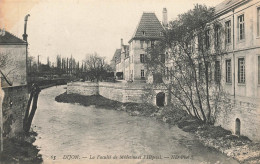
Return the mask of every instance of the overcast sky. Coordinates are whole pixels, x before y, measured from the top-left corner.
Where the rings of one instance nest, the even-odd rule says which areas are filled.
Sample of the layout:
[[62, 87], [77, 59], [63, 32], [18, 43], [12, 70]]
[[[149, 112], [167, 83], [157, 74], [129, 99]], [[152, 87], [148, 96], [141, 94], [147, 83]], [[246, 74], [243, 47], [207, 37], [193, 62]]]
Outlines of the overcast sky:
[[224, 0], [63, 0], [14, 0], [0, 0], [0, 23], [1, 29], [4, 25], [8, 30], [22, 39], [24, 18], [27, 12], [31, 15], [28, 22], [28, 32], [29, 51], [30, 55], [35, 56], [40, 55], [40, 60], [45, 64], [48, 55], [53, 62], [57, 54], [68, 57], [72, 54], [77, 60], [81, 61], [89, 53], [97, 52], [99, 54], [106, 57], [107, 61], [110, 61], [114, 53], [115, 49], [120, 48], [120, 39], [123, 38], [126, 45], [133, 34], [142, 14], [144, 11], [155, 12], [159, 20], [162, 21], [162, 10], [165, 6], [168, 11], [168, 21], [176, 18], [178, 14], [185, 12], [193, 7], [197, 3], [209, 6], [215, 6]]

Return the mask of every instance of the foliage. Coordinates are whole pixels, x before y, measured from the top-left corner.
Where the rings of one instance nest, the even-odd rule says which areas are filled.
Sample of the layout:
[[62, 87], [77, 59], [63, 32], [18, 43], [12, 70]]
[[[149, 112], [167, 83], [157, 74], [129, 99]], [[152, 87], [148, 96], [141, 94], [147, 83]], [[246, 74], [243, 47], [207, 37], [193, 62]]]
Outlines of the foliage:
[[92, 53], [94, 54], [88, 54], [84, 62], [85, 62], [85, 66], [86, 72], [85, 76], [90, 80], [93, 81], [95, 80], [100, 81], [104, 80], [111, 76], [111, 74], [112, 68], [105, 62], [105, 58], [104, 57], [100, 57], [97, 53]]
[[[164, 79], [163, 83], [170, 88], [172, 94], [175, 99], [179, 103], [186, 109], [188, 113], [194, 116], [198, 119], [206, 123], [214, 123], [214, 116], [216, 107], [216, 103], [222, 98], [221, 95], [222, 91], [220, 83], [220, 70], [213, 68], [219, 65], [215, 63], [221, 55], [225, 54], [224, 44], [221, 36], [223, 29], [220, 23], [216, 20], [212, 21], [214, 14], [214, 9], [201, 5], [196, 5], [194, 8], [186, 13], [179, 15], [177, 19], [170, 22], [169, 29], [166, 29], [164, 35], [165, 37], [152, 48], [147, 50], [148, 53], [146, 61], [148, 70], [154, 74], [159, 73], [164, 74]], [[161, 60], [165, 58], [166, 62]]]

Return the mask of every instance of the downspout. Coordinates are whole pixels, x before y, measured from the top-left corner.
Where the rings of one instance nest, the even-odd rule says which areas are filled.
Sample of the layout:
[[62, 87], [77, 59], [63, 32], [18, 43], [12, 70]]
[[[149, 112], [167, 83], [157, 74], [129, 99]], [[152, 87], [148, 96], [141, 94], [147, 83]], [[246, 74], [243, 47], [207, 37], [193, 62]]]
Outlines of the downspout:
[[235, 27], [235, 24], [234, 19], [235, 21], [234, 16], [234, 9], [232, 10], [233, 14], [232, 13], [233, 17], [233, 44], [232, 42], [233, 46], [232, 48], [233, 58], [233, 80], [234, 78], [233, 82], [234, 80], [233, 86], [234, 92], [233, 90], [234, 98], [236, 94], [235, 89], [236, 80], [234, 79], [236, 78], [235, 73], [236, 75], [235, 70], [235, 52], [234, 54], [235, 46], [235, 29], [234, 31]]

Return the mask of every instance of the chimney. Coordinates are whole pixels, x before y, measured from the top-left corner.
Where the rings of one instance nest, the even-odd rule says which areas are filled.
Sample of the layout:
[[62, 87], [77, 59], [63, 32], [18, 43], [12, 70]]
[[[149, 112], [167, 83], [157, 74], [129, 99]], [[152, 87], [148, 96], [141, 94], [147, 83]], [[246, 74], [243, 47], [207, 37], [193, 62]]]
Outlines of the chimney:
[[30, 14], [28, 14], [25, 16], [24, 25], [24, 29], [23, 40], [27, 42], [27, 39], [28, 35], [26, 34], [27, 26], [28, 16], [29, 18]]
[[165, 9], [164, 7], [163, 10], [162, 15], [163, 13], [162, 25], [165, 27], [169, 26], [168, 25], [167, 11], [166, 7]]
[[123, 46], [123, 39], [121, 37], [121, 46]]

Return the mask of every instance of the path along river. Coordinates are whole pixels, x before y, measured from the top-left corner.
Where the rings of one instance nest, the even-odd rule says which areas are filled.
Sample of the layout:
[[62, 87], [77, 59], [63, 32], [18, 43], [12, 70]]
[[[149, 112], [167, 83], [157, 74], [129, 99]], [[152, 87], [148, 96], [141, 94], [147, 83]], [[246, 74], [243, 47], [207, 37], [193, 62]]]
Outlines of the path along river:
[[[201, 145], [193, 134], [187, 133], [174, 126], [158, 121], [153, 118], [141, 117], [132, 117], [127, 113], [120, 111], [95, 108], [94, 106], [86, 107], [76, 104], [59, 103], [54, 100], [56, 96], [66, 91], [64, 86], [59, 86], [42, 90], [40, 94], [37, 111], [33, 123], [34, 129], [38, 134], [36, 142], [34, 144], [40, 148], [40, 153], [43, 157], [44, 163], [178, 163], [191, 164], [195, 163], [206, 164], [224, 163], [231, 164], [237, 162], [214, 150], [208, 148]], [[131, 158], [140, 158], [138, 159], [129, 159]]]

